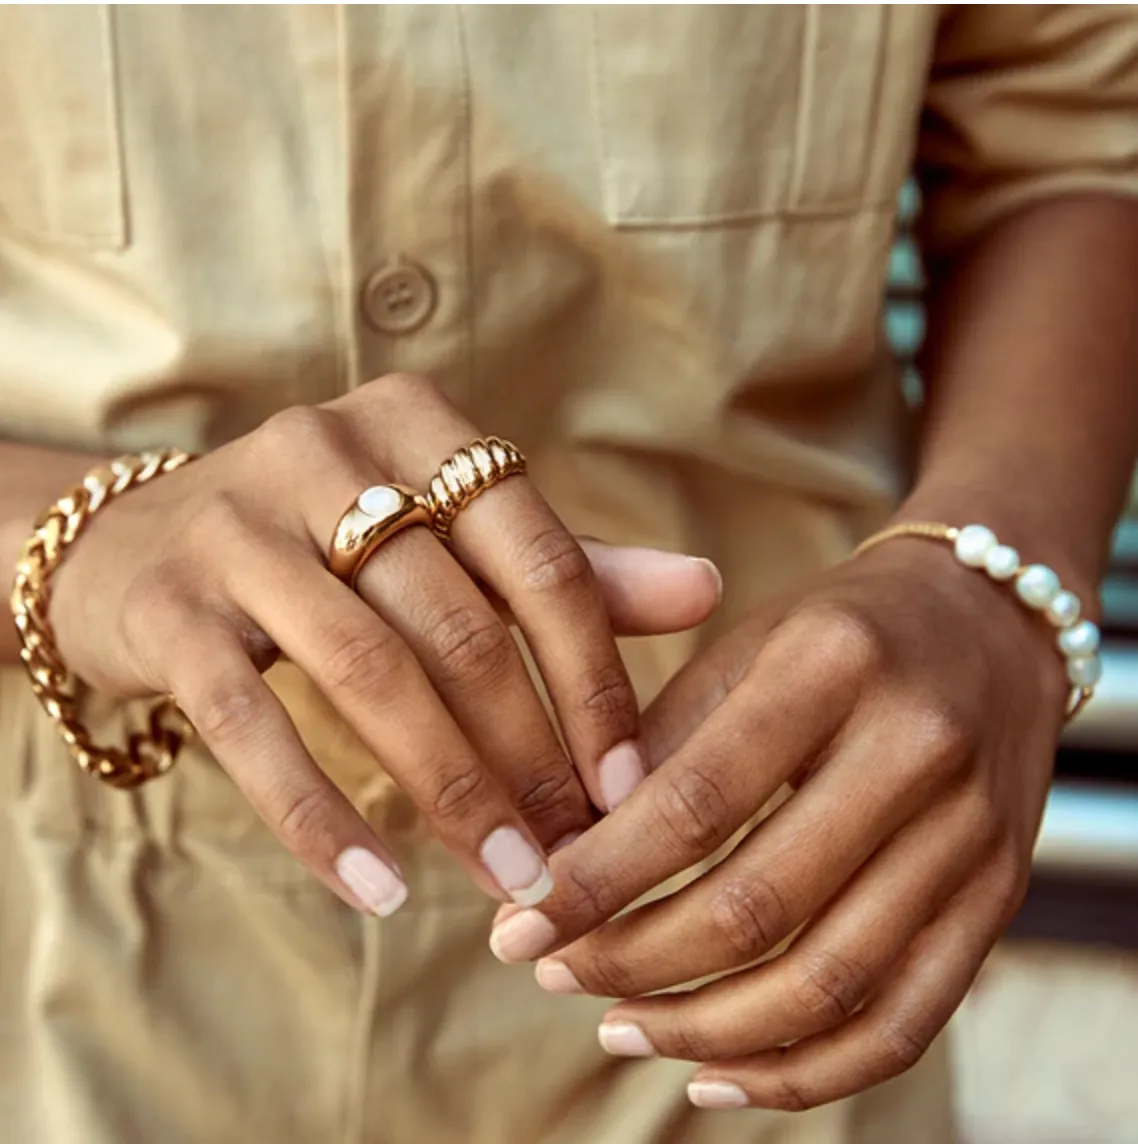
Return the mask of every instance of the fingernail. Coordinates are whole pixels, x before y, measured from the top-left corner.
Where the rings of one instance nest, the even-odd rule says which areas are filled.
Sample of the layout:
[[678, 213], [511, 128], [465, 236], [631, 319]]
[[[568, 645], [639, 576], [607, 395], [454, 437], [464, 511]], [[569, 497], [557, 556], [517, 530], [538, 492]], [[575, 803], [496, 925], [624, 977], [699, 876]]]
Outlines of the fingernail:
[[598, 1039], [602, 1048], [609, 1054], [628, 1057], [649, 1057], [657, 1055], [655, 1049], [640, 1027], [634, 1023], [621, 1021], [603, 1022], [598, 1029]]
[[632, 740], [619, 744], [610, 750], [601, 760], [598, 767], [600, 789], [607, 810], [612, 811], [628, 798], [646, 776], [646, 770], [639, 745]]
[[557, 994], [577, 994], [585, 992], [577, 978], [565, 963], [554, 959], [543, 959], [535, 966], [535, 977], [539, 985], [546, 991]]
[[556, 842], [550, 849], [550, 854], [555, 853], [576, 841], [583, 836], [584, 831], [573, 831], [568, 833]]
[[688, 1098], [694, 1106], [710, 1109], [731, 1109], [745, 1107], [751, 1102], [742, 1088], [735, 1084], [723, 1081], [691, 1081], [687, 1089]]
[[382, 918], [392, 914], [407, 900], [408, 887], [393, 869], [368, 850], [358, 847], [348, 847], [337, 857], [335, 865], [338, 876], [351, 893], [371, 911]]
[[492, 931], [489, 942], [492, 953], [501, 961], [510, 964], [533, 960], [546, 952], [556, 939], [556, 928], [549, 918], [537, 910], [527, 909], [516, 914], [499, 925]]
[[517, 829], [510, 827], [500, 827], [492, 832], [482, 844], [480, 855], [484, 864], [499, 886], [510, 895], [515, 902], [524, 906], [532, 906], [543, 900], [553, 890], [553, 878], [543, 858]]
[[716, 587], [717, 600], [721, 601], [723, 597], [723, 577], [718, 567], [709, 559], [702, 557], [688, 557], [695, 562], [705, 566], [713, 576]]

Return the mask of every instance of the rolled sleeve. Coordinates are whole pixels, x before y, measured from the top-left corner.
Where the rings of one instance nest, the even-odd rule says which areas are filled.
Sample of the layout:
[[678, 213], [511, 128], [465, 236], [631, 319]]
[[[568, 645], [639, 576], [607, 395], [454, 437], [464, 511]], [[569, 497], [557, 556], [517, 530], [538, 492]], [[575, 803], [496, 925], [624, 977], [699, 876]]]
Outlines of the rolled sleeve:
[[917, 168], [924, 195], [922, 237], [925, 253], [934, 258], [946, 256], [1004, 217], [1032, 203], [1059, 195], [1097, 192], [1138, 198], [1138, 6], [1128, 5], [959, 5], [948, 12], [939, 28], [917, 148]]

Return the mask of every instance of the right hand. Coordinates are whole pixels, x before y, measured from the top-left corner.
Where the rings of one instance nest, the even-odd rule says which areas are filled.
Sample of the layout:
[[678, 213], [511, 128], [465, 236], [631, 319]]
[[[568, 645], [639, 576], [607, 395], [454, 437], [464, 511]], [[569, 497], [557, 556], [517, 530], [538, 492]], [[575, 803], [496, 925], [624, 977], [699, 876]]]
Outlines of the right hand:
[[[382, 914], [391, 913], [407, 895], [398, 867], [372, 830], [310, 757], [287, 713], [260, 674], [281, 654], [313, 680], [489, 894], [530, 903], [550, 885], [544, 856], [554, 845], [591, 825], [593, 804], [611, 810], [643, 776], [636, 700], [613, 634], [649, 634], [695, 626], [718, 600], [717, 575], [708, 563], [646, 550], [617, 549], [573, 538], [524, 475], [505, 479], [458, 514], [449, 550], [424, 527], [411, 527], [385, 542], [366, 563], [354, 593], [326, 571], [324, 555], [338, 516], [371, 484], [401, 483], [423, 489], [442, 460], [480, 435], [428, 381], [393, 375], [321, 406], [289, 408], [251, 433], [182, 468], [124, 495], [98, 513], [56, 574], [51, 613], [61, 656], [93, 688], [117, 697], [172, 693], [221, 765], [286, 846], [348, 903]], [[570, 754], [566, 757], [502, 616], [502, 604], [521, 627], [549, 692]]]

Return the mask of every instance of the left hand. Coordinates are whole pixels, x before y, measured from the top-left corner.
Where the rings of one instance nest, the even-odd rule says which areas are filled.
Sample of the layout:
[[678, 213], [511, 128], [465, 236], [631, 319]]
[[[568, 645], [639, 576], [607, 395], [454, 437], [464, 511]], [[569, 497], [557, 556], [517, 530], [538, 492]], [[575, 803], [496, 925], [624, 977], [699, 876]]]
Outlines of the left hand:
[[[845, 1097], [913, 1066], [950, 1017], [1024, 895], [1068, 692], [1051, 625], [1022, 606], [1010, 591], [957, 564], [948, 548], [926, 540], [893, 540], [763, 609], [682, 670], [645, 714], [645, 736], [656, 770], [618, 809], [551, 860], [557, 888], [538, 910], [503, 911], [491, 943], [503, 960], [525, 960], [560, 949], [539, 963], [538, 979], [548, 990], [633, 998], [715, 974], [729, 975], [686, 993], [623, 1002], [607, 1013], [601, 1035], [610, 1051], [715, 1062], [700, 1069], [690, 1095], [700, 1105], [802, 1109]], [[711, 855], [743, 827], [785, 783], [795, 792], [721, 863], [675, 894], [608, 921], [648, 891]], [[790, 948], [756, 967], [755, 963], [794, 935]]]

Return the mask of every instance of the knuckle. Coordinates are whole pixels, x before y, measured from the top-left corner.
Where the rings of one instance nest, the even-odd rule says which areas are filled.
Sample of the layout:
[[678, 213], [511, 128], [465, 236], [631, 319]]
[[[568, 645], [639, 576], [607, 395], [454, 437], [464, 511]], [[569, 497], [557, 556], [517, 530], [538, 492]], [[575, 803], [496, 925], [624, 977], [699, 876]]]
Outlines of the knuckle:
[[886, 636], [876, 621], [861, 608], [845, 602], [828, 601], [793, 614], [784, 625], [784, 634], [787, 638], [794, 637], [806, 660], [802, 667], [808, 673], [819, 672], [831, 677], [859, 682], [881, 675], [889, 657]]
[[670, 780], [662, 784], [657, 797], [656, 816], [664, 834], [670, 837], [682, 857], [701, 858], [717, 848], [725, 839], [729, 826], [730, 804], [722, 785], [714, 776], [697, 766], [690, 766], [678, 771]]
[[712, 1042], [705, 1030], [689, 1017], [677, 1016], [668, 1030], [665, 1039], [669, 1049], [668, 1055], [681, 1059], [695, 1061], [712, 1061], [724, 1055]]
[[810, 956], [799, 969], [792, 983], [792, 995], [799, 1006], [807, 1013], [828, 1025], [836, 1023], [852, 1015], [862, 1000], [867, 986], [867, 976], [863, 967], [851, 959], [830, 951], [821, 951]]
[[522, 569], [522, 582], [525, 589], [538, 592], [560, 591], [592, 583], [592, 568], [584, 552], [571, 535], [560, 525], [549, 525], [532, 536], [525, 542], [519, 555], [519, 562]]
[[347, 408], [360, 404], [367, 408], [370, 416], [380, 419], [397, 414], [404, 416], [410, 411], [419, 412], [437, 407], [446, 400], [435, 384], [424, 376], [405, 372], [395, 372], [372, 379], [338, 400]]
[[597, 868], [583, 869], [576, 867], [565, 872], [563, 887], [567, 915], [601, 919], [610, 918], [626, 904], [619, 884], [613, 874]]
[[923, 1032], [909, 1027], [904, 1021], [892, 1020], [884, 1023], [878, 1031], [879, 1048], [889, 1075], [897, 1075], [913, 1067], [923, 1056], [928, 1048], [932, 1038]]
[[583, 810], [583, 802], [579, 795], [579, 784], [575, 773], [566, 760], [560, 758], [556, 761], [537, 768], [526, 776], [524, 783], [515, 798], [515, 804], [520, 813], [528, 820], [543, 820], [563, 818], [578, 810]]
[[434, 819], [446, 821], [462, 821], [478, 806], [489, 801], [490, 795], [486, 773], [475, 764], [461, 770], [435, 773], [426, 794], [427, 810]]
[[186, 598], [186, 590], [182, 572], [174, 562], [168, 561], [148, 566], [133, 578], [124, 595], [119, 622], [120, 633], [124, 646], [138, 659], [145, 662], [149, 653], [170, 627], [171, 618]]
[[355, 695], [373, 695], [383, 690], [391, 681], [397, 662], [397, 637], [389, 630], [379, 626], [369, 629], [334, 632], [320, 666], [319, 678], [331, 691]]
[[319, 406], [297, 405], [280, 411], [267, 418], [255, 432], [256, 439], [270, 456], [294, 461], [297, 454], [338, 447], [342, 442], [342, 424], [339, 417], [331, 410]]
[[328, 807], [327, 800], [320, 788], [311, 787], [280, 796], [281, 807], [275, 817], [278, 835], [288, 848], [298, 854], [309, 854], [317, 850], [319, 837], [327, 832], [328, 820]]
[[783, 896], [770, 880], [753, 876], [744, 881], [736, 880], [726, 883], [715, 895], [710, 905], [709, 920], [714, 931], [726, 946], [747, 960], [758, 958], [767, 952], [790, 931], [790, 914]]
[[514, 661], [516, 648], [508, 631], [491, 610], [463, 605], [443, 613], [433, 626], [434, 647], [444, 679], [450, 683], [462, 683], [472, 686], [486, 686], [505, 677]]
[[616, 998], [627, 998], [633, 996], [638, 992], [632, 975], [626, 965], [605, 950], [594, 950], [589, 952], [587, 960], [583, 967], [583, 972], [590, 985], [591, 992], [604, 996]]
[[923, 771], [931, 770], [945, 774], [955, 773], [972, 758], [975, 745], [975, 730], [962, 711], [945, 700], [923, 701], [913, 706], [903, 717], [912, 757], [920, 762]]
[[249, 739], [259, 721], [261, 707], [255, 686], [248, 683], [219, 685], [194, 706], [193, 724], [206, 742], [244, 742]]
[[638, 705], [634, 691], [622, 665], [617, 660], [594, 672], [588, 683], [588, 689], [582, 702], [583, 708], [605, 725], [634, 726], [638, 712]]
[[208, 494], [197, 506], [185, 527], [185, 537], [192, 547], [204, 546], [206, 551], [219, 545], [231, 544], [244, 538], [247, 528], [242, 510], [233, 494], [226, 490], [215, 490]]
[[394, 372], [374, 379], [358, 389], [361, 396], [373, 398], [380, 395], [387, 399], [412, 400], [429, 395], [434, 397], [438, 392], [437, 388], [431, 380], [425, 376], [408, 372]]
[[813, 1107], [816, 1102], [809, 1094], [806, 1088], [797, 1079], [784, 1075], [776, 1082], [769, 1101], [764, 1101], [764, 1107], [768, 1106], [775, 1110], [790, 1112], [803, 1112]]

